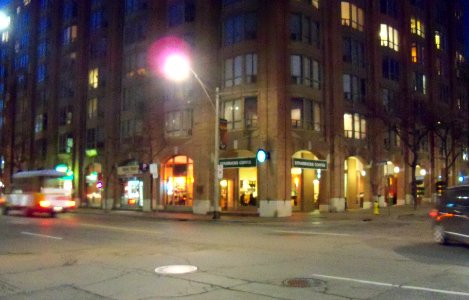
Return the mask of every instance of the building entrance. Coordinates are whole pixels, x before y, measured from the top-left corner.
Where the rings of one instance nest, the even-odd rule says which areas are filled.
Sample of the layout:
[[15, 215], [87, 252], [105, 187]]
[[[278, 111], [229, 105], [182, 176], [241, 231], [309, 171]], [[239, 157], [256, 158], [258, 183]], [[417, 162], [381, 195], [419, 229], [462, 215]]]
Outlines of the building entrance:
[[312, 153], [308, 151], [298, 151], [292, 157], [291, 180], [291, 201], [292, 209], [298, 211], [310, 211], [319, 209], [320, 182], [322, 171], [327, 169], [327, 162], [319, 159]]
[[238, 156], [240, 153], [246, 155], [243, 157], [238, 157], [224, 158], [220, 159], [220, 164], [224, 166], [223, 178], [220, 182], [220, 207], [224, 210], [256, 210], [258, 206], [258, 183], [256, 161], [254, 154], [246, 150], [238, 150]]
[[189, 157], [180, 155], [171, 158], [166, 161], [164, 165], [164, 172], [163, 176], [164, 182], [164, 205], [169, 206], [192, 206], [193, 198], [193, 184], [194, 180], [193, 173], [193, 161]]

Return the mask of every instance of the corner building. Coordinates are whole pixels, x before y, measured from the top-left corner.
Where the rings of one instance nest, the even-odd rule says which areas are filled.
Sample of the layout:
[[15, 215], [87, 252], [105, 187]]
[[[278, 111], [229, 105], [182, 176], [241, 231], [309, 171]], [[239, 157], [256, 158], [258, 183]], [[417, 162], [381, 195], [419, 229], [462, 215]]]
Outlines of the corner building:
[[[16, 0], [10, 6], [12, 24], [2, 48], [3, 81], [2, 179], [7, 185], [11, 174], [20, 169], [53, 168], [60, 164], [72, 171], [75, 194], [81, 206], [91, 208], [184, 211], [205, 214], [213, 209], [214, 179], [213, 161], [216, 87], [220, 101], [220, 162], [223, 166], [223, 178], [219, 180], [219, 206], [222, 211], [258, 214], [262, 216], [287, 216], [296, 211], [339, 211], [370, 206], [375, 199], [383, 205], [412, 204], [411, 190], [412, 170], [418, 174], [421, 201], [432, 201], [437, 184], [448, 168], [447, 182], [454, 185], [461, 176], [467, 178], [469, 169], [467, 142], [451, 167], [441, 157], [441, 143], [432, 133], [421, 140], [417, 167], [414, 171], [408, 164], [413, 156], [402, 132], [395, 130], [383, 119], [405, 111], [404, 107], [419, 105], [457, 116], [467, 131], [469, 116], [468, 81], [464, 74], [462, 5], [460, 1], [430, 0], [273, 0], [174, 0], [91, 0]], [[178, 38], [190, 45], [192, 68], [197, 77], [176, 84], [156, 75], [149, 63], [155, 43], [169, 36]], [[271, 156], [265, 163], [255, 163], [257, 149], [266, 149]], [[402, 120], [414, 120], [409, 112]]]

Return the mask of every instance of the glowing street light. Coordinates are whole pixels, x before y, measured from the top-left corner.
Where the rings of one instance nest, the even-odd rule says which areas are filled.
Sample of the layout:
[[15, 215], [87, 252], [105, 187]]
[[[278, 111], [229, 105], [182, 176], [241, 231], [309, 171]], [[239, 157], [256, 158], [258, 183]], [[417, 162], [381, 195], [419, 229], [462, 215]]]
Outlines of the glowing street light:
[[191, 70], [190, 66], [189, 59], [183, 55], [177, 54], [171, 54], [166, 60], [163, 66], [163, 72], [167, 78], [173, 81], [177, 81], [178, 82], [186, 80], [191, 74]]
[[3, 31], [9, 27], [10, 23], [10, 17], [3, 12], [4, 11], [0, 11], [0, 31]]
[[[214, 102], [208, 91], [206, 86], [195, 71], [191, 68], [189, 56], [185, 52], [186, 49], [178, 49], [179, 41], [174, 39], [168, 39], [170, 46], [156, 44], [154, 51], [158, 50], [158, 56], [151, 62], [164, 77], [170, 80], [180, 82], [186, 80], [192, 74], [202, 88], [213, 108], [215, 113], [214, 136], [213, 172], [213, 219], [220, 219], [219, 198], [219, 181], [222, 167], [219, 163], [219, 100], [220, 96], [218, 86], [215, 90], [215, 100]], [[149, 56], [153, 56], [151, 52]]]

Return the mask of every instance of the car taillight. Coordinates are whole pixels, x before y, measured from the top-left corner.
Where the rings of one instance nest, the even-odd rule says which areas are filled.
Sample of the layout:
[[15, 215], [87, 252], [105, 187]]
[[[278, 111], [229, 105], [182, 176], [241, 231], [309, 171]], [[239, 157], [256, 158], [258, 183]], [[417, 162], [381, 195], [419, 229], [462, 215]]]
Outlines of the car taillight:
[[76, 203], [74, 202], [76, 201], [70, 200], [66, 202], [66, 207], [75, 207]]
[[450, 213], [441, 213], [443, 214], [439, 214], [436, 218], [435, 217], [436, 221], [440, 221], [444, 218], [450, 218], [454, 217], [454, 214]]
[[436, 209], [432, 209], [429, 213], [429, 216], [432, 218], [437, 218], [439, 213], [440, 212]]
[[47, 208], [51, 206], [51, 202], [47, 200], [43, 200], [39, 201], [39, 206], [45, 208]]

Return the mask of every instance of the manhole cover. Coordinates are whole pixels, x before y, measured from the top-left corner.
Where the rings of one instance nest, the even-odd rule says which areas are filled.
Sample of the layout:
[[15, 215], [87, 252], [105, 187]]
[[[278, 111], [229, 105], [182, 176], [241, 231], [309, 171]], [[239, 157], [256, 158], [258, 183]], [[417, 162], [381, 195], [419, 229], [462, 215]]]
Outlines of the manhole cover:
[[197, 271], [197, 267], [196, 266], [188, 265], [167, 265], [169, 266], [165, 266], [157, 267], [155, 270], [156, 273], [161, 274], [182, 274], [191, 273]]
[[312, 288], [320, 290], [325, 290], [326, 286], [325, 282], [321, 280], [309, 278], [294, 278], [292, 279], [288, 279], [283, 281], [283, 285], [288, 287], [301, 288]]

